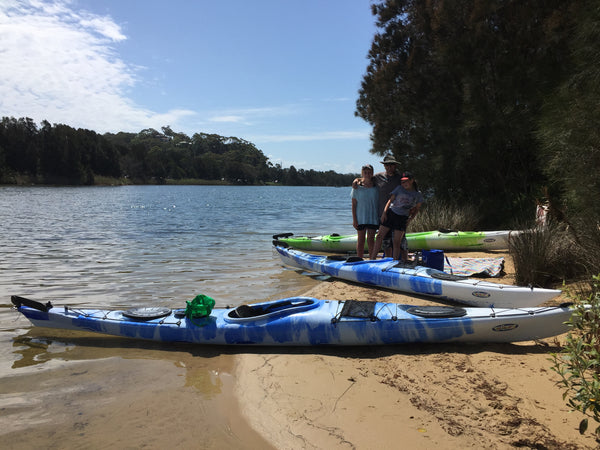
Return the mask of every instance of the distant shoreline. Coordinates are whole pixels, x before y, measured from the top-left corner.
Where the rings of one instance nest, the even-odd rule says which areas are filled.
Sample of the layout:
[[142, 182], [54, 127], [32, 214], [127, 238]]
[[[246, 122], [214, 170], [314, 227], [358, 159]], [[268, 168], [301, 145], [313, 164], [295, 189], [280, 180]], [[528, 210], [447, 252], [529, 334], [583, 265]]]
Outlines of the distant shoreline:
[[[113, 178], [101, 176], [94, 177], [94, 183], [90, 184], [79, 184], [69, 183], [68, 180], [57, 180], [54, 182], [39, 183], [34, 178], [24, 175], [11, 176], [12, 180], [0, 180], [0, 186], [27, 186], [50, 187], [63, 187], [67, 186], [72, 187], [97, 186], [153, 186], [168, 185], [175, 186], [196, 185], [219, 186], [297, 186], [295, 185], [282, 184], [277, 182], [251, 183], [236, 182], [225, 180], [185, 179], [177, 179], [151, 180], [147, 181], [139, 180], [134, 180], [127, 178]], [[333, 187], [346, 187], [344, 186], [333, 186], [312, 185], [310, 186]]]

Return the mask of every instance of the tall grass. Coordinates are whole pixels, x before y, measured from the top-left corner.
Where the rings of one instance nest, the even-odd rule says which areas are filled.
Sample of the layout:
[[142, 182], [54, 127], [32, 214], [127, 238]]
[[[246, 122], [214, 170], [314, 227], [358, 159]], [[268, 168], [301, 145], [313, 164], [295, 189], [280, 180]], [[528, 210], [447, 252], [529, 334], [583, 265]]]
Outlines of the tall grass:
[[590, 280], [592, 276], [600, 273], [600, 230], [594, 220], [577, 218], [568, 224], [564, 223], [551, 222], [544, 227], [538, 227], [529, 229], [522, 227], [523, 232], [511, 238], [509, 249], [515, 266], [515, 280], [517, 284], [547, 287], [553, 283], [561, 281], [571, 281]]
[[575, 275], [580, 268], [577, 254], [575, 241], [565, 228], [555, 223], [551, 223], [544, 227], [528, 229], [522, 226], [520, 233], [512, 236], [509, 245], [515, 268], [515, 280], [517, 285], [530, 285], [540, 287], [547, 287], [554, 282], [560, 281]]
[[600, 274], [600, 219], [589, 216], [578, 216], [571, 221], [571, 232], [577, 244], [577, 251], [580, 256], [582, 265], [585, 271], [584, 275], [589, 277]]
[[415, 218], [410, 224], [409, 232], [414, 232], [429, 231], [443, 229], [451, 230], [472, 231], [477, 229], [480, 220], [475, 206], [460, 206], [433, 199], [424, 203], [420, 211]]

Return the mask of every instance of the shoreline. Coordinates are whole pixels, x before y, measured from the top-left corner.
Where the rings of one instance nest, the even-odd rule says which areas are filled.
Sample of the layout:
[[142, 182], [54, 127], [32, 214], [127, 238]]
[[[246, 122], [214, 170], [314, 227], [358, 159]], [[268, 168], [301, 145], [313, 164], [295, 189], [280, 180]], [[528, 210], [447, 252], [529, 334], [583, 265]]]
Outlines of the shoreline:
[[[558, 350], [566, 335], [553, 338], [510, 344], [429, 344], [342, 348], [300, 348], [283, 351], [271, 348], [236, 356], [236, 394], [241, 412], [251, 426], [276, 448], [329, 448], [333, 446], [355, 448], [390, 448], [398, 446], [399, 436], [404, 447], [417, 449], [473, 447], [491, 449], [513, 446], [526, 448], [571, 449], [597, 448], [592, 431], [580, 436], [578, 429], [582, 414], [570, 411], [557, 384], [558, 376], [551, 370], [550, 353]], [[331, 279], [309, 290], [304, 295], [324, 299], [349, 300], [372, 300], [419, 305], [440, 304], [427, 299]], [[508, 253], [493, 253], [505, 257], [505, 276], [488, 280], [514, 284], [514, 269]], [[566, 300], [562, 294], [555, 303]], [[452, 256], [468, 256], [464, 253]]]

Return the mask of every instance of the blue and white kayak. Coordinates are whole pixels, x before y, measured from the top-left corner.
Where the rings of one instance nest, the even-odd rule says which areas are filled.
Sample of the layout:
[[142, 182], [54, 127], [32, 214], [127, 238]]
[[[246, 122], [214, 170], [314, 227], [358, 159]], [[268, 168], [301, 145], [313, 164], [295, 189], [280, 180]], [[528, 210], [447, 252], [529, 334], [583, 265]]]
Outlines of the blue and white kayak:
[[181, 342], [199, 344], [270, 346], [371, 345], [415, 343], [472, 342], [513, 342], [547, 338], [567, 332], [569, 328], [564, 324], [574, 311], [568, 306], [510, 309], [468, 308], [445, 306], [415, 306], [378, 302], [319, 300], [308, 297], [296, 297], [229, 308], [214, 308], [208, 317], [197, 319], [187, 319], [184, 311], [165, 308], [139, 308], [126, 311], [67, 307], [57, 307], [14, 295], [11, 299], [17, 309], [35, 326], [60, 329], [94, 332], [115, 336], [165, 342]]
[[345, 258], [310, 254], [280, 246], [274, 246], [283, 263], [287, 265], [349, 281], [380, 287], [412, 294], [418, 294], [440, 299], [450, 300], [478, 307], [514, 308], [537, 306], [561, 294], [561, 290], [514, 286], [454, 275], [428, 267], [403, 264], [391, 258], [375, 260], [364, 260], [355, 257]]

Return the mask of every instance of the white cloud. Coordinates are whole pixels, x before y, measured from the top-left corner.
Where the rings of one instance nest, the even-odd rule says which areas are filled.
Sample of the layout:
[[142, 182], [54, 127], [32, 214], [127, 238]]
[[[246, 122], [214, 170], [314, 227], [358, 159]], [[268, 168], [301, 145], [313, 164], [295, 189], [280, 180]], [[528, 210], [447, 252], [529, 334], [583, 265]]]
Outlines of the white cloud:
[[314, 133], [298, 134], [276, 135], [256, 135], [249, 138], [253, 141], [265, 143], [290, 142], [311, 141], [343, 140], [348, 139], [354, 140], [359, 139], [369, 139], [370, 134], [370, 130], [364, 129], [366, 130], [350, 131], [337, 131]]
[[99, 132], [125, 130], [129, 131], [142, 129], [150, 126], [159, 127], [167, 123], [176, 123], [179, 118], [196, 114], [191, 110], [176, 109], [160, 114], [135, 104], [126, 96], [126, 89], [134, 86], [137, 80], [136, 68], [120, 59], [114, 47], [115, 43], [126, 39], [119, 26], [111, 18], [71, 10], [68, 2], [59, 1], [50, 3], [37, 1], [8, 2], [2, 1], [0, 5], [0, 51], [2, 62], [0, 66], [0, 113], [15, 117], [30, 117], [37, 121], [46, 119], [52, 123], [63, 123], [76, 127], [89, 128]]
[[210, 118], [209, 121], [214, 122], [222, 122], [237, 123], [244, 122], [244, 118], [241, 116], [232, 115], [228, 115], [226, 116], [215, 116]]

